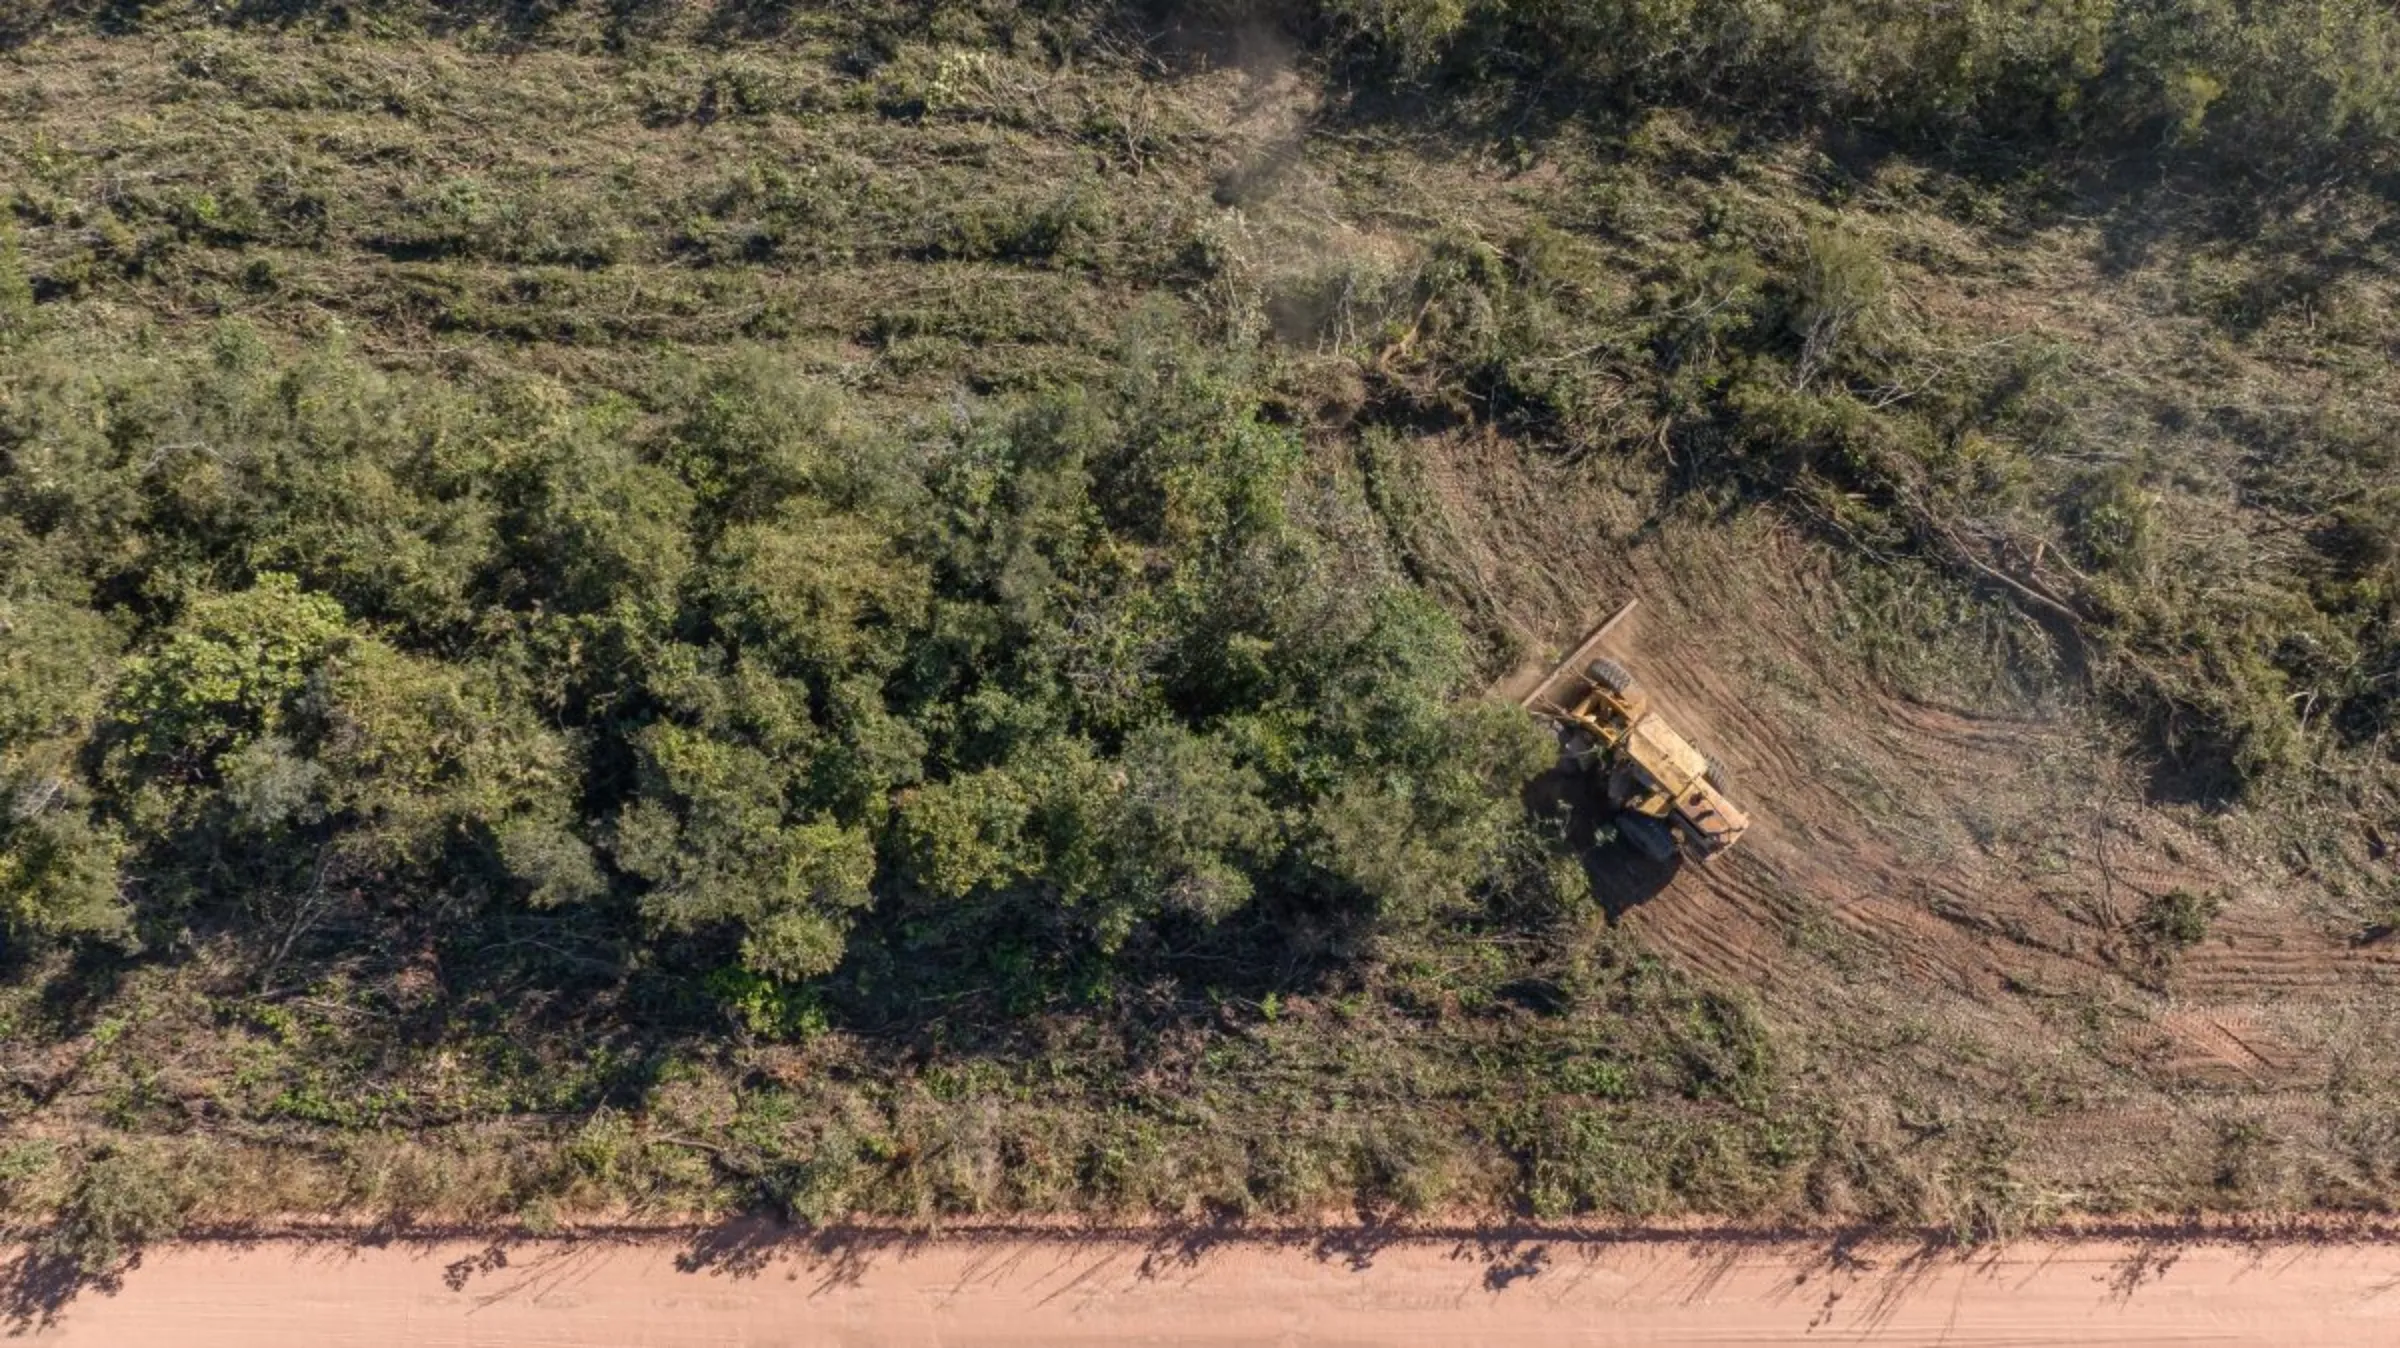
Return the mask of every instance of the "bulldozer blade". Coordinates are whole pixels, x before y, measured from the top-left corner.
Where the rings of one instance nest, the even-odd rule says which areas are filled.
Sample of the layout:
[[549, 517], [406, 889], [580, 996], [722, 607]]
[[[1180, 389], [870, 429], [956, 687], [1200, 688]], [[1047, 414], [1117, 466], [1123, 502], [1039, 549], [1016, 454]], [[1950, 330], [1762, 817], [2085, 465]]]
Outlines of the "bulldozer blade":
[[1520, 707], [1532, 710], [1537, 702], [1545, 702], [1547, 695], [1563, 673], [1579, 667], [1590, 658], [1599, 645], [1639, 604], [1637, 599], [1630, 599], [1614, 613], [1595, 627], [1572, 652], [1550, 670], [1520, 701]]

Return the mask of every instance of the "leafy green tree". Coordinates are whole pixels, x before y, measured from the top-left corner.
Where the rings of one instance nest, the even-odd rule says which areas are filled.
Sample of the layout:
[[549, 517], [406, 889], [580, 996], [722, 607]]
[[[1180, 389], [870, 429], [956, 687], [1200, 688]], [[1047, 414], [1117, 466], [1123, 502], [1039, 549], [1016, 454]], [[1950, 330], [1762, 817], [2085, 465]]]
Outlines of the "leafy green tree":
[[726, 359], [676, 371], [680, 385], [667, 393], [669, 421], [654, 450], [657, 461], [684, 481], [701, 509], [717, 519], [732, 522], [765, 518], [790, 497], [806, 492], [822, 493], [839, 475], [839, 401], [765, 351], [752, 348], [737, 351]]
[[859, 667], [883, 673], [897, 664], [905, 642], [923, 620], [929, 591], [922, 567], [899, 554], [894, 542], [873, 520], [803, 500], [788, 503], [771, 521], [735, 526], [722, 538], [708, 569], [707, 598], [719, 624], [753, 650], [789, 672], [831, 680]]
[[122, 643], [117, 625], [83, 605], [42, 597], [42, 587], [69, 588], [52, 570], [37, 563], [31, 549], [0, 550], [0, 557], [21, 561], [12, 583], [0, 584], [0, 928], [16, 936], [122, 938], [129, 934], [130, 909], [123, 896], [119, 872], [125, 842], [117, 830], [91, 817], [91, 794], [77, 764], [98, 724]]
[[17, 762], [43, 745], [79, 741], [98, 721], [105, 696], [120, 657], [119, 627], [102, 614], [80, 604], [48, 598], [38, 592], [15, 596], [0, 590], [0, 764]]
[[435, 888], [472, 877], [470, 857], [482, 849], [498, 849], [507, 869], [544, 905], [592, 897], [603, 885], [595, 861], [569, 827], [583, 778], [581, 760], [568, 741], [482, 671], [412, 655], [373, 638], [349, 638], [330, 652], [311, 682], [304, 707], [311, 756], [297, 785], [310, 786], [335, 831], [327, 860], [350, 878]]
[[148, 650], [127, 660], [110, 709], [123, 737], [115, 771], [121, 779], [142, 771], [189, 776], [212, 772], [219, 756], [281, 726], [308, 676], [347, 627], [342, 607], [330, 597], [305, 591], [291, 575], [269, 572], [244, 591], [196, 595], [170, 629]]
[[1232, 761], [1225, 747], [1164, 722], [1137, 732], [1119, 761], [1104, 760], [1087, 742], [1064, 738], [1043, 743], [1012, 765], [983, 769], [909, 792], [902, 802], [897, 826], [908, 876], [919, 895], [949, 905], [1010, 893], [1054, 907], [1095, 933], [1104, 949], [1119, 946], [1134, 927], [1172, 912], [1215, 921], [1241, 908], [1255, 893], [1255, 879], [1278, 855], [1276, 820], [1257, 774]]
[[1121, 770], [1122, 786], [1112, 833], [1112, 885], [1120, 895], [1211, 920], [1227, 917], [1251, 900], [1256, 881], [1279, 852], [1279, 822], [1264, 796], [1265, 784], [1260, 774], [1236, 761], [1226, 744], [1162, 722], [1138, 732], [1127, 745]]
[[131, 931], [131, 909], [123, 894], [120, 870], [126, 843], [114, 827], [94, 821], [85, 807], [85, 796], [73, 782], [56, 777], [0, 783], [12, 793], [0, 817], [0, 930], [16, 936], [127, 938]]
[[843, 955], [845, 934], [855, 914], [870, 901], [876, 854], [867, 831], [823, 816], [796, 814], [785, 803], [790, 771], [757, 749], [685, 727], [660, 722], [637, 736], [642, 778], [638, 794], [615, 819], [611, 849], [619, 867], [649, 883], [640, 903], [645, 914], [665, 929], [687, 931], [725, 923], [740, 933], [743, 962], [754, 971], [784, 978], [800, 978], [829, 971]]
[[628, 441], [630, 429], [619, 408], [553, 410], [539, 417], [536, 443], [513, 471], [503, 529], [510, 542], [503, 592], [509, 600], [579, 615], [610, 615], [643, 630], [671, 621], [679, 602], [678, 591], [693, 563], [692, 519], [696, 505], [693, 494], [672, 471], [643, 460]]
[[1324, 883], [1365, 896], [1387, 921], [1409, 926], [1452, 917], [1476, 905], [1478, 887], [1507, 864], [1512, 832], [1524, 818], [1516, 791], [1555, 760], [1555, 745], [1547, 733], [1516, 709], [1502, 705], [1469, 705], [1446, 712], [1427, 750], [1428, 760], [1409, 772], [1362, 773], [1343, 781], [1312, 803], [1305, 824], [1304, 854]]

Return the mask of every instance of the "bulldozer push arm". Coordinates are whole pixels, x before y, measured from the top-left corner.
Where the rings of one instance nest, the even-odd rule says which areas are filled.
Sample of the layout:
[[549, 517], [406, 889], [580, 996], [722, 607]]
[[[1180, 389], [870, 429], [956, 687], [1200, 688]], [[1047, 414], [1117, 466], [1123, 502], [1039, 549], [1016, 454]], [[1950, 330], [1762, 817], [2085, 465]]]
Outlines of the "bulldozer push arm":
[[1637, 608], [1640, 599], [1636, 598], [1628, 601], [1588, 633], [1575, 649], [1549, 671], [1520, 701], [1519, 707], [1557, 717], [1567, 715], [1566, 709], [1550, 699], [1549, 694], [1561, 676], [1571, 670], [1579, 670], [1590, 658], [1607, 636]]

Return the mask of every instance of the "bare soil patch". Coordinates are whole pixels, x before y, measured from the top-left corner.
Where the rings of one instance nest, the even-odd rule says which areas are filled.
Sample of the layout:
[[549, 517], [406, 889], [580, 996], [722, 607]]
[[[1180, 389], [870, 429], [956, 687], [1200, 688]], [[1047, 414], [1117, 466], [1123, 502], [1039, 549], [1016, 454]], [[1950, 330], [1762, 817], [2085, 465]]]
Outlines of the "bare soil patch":
[[[1519, 696], [1595, 622], [1631, 597], [1642, 603], [1601, 645], [1641, 677], [1663, 715], [1720, 762], [1754, 826], [1739, 847], [1708, 865], [1653, 866], [1620, 845], [1591, 854], [1594, 890], [1643, 941], [1757, 999], [1812, 1047], [1815, 1068], [1899, 1139], [1945, 1139], [1978, 1128], [2037, 1178], [2012, 1194], [2031, 1216], [2068, 1202], [2141, 1203], [2145, 1190], [2119, 1183], [2178, 1149], [2229, 1186], [2342, 1174], [2361, 1124], [2357, 1098], [2327, 1088], [2363, 1072], [2362, 1029], [2393, 1024], [2396, 949], [2344, 927], [2308, 882], [2249, 849], [2221, 816], [2147, 801], [2127, 751], [2072, 694], [1994, 697], [1979, 705], [1898, 691], [1843, 648], [1844, 598], [1833, 555], [1785, 526], [1754, 518], [1730, 528], [1654, 519], [1626, 528], [1627, 507], [1580, 474], [1559, 490], [1554, 463], [1511, 464], [1506, 444], [1478, 439], [1447, 443], [1440, 535], [1472, 604], [1521, 627], [1522, 659], [1493, 692]], [[2214, 916], [2188, 946], [2159, 938], [2152, 915], [2179, 896], [2205, 896]], [[2226, 1137], [2279, 1155], [2265, 1170], [2225, 1168]]]
[[1460, 1234], [1353, 1246], [1331, 1237], [1283, 1242], [1005, 1236], [923, 1240], [882, 1233], [773, 1241], [734, 1231], [683, 1242], [655, 1238], [503, 1243], [451, 1240], [355, 1246], [189, 1244], [153, 1251], [112, 1295], [90, 1297], [18, 1328], [33, 1343], [62, 1346], [168, 1341], [192, 1347], [454, 1345], [943, 1344], [1637, 1344], [1663, 1340], [1758, 1345], [1818, 1338], [1894, 1344], [2382, 1343], [2400, 1327], [2400, 1248], [2067, 1240], [1970, 1251], [1897, 1243], [1633, 1235], [1612, 1239]]

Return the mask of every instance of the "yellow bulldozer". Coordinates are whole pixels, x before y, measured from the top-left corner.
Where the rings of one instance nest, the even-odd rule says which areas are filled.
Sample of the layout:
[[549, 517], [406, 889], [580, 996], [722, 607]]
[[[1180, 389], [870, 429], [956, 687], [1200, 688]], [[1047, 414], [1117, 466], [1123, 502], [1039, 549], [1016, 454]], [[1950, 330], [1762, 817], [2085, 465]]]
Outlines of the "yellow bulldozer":
[[1681, 855], [1703, 863], [1731, 847], [1749, 827], [1749, 818], [1726, 798], [1721, 770], [1651, 708], [1649, 696], [1626, 666], [1611, 658], [1591, 658], [1609, 633], [1636, 607], [1631, 601], [1601, 625], [1521, 701], [1524, 706], [1557, 722], [1566, 757], [1599, 778], [1619, 836], [1652, 861], [1665, 863]]

